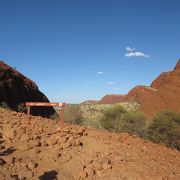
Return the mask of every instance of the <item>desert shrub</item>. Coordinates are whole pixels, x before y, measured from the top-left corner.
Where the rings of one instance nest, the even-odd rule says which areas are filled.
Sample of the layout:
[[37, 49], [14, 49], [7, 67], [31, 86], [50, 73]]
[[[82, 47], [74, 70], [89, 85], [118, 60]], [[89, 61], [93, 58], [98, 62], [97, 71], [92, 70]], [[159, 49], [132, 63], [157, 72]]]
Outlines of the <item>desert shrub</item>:
[[26, 107], [24, 103], [21, 103], [17, 105], [17, 111], [20, 112], [25, 112], [27, 108]]
[[0, 105], [0, 107], [5, 108], [9, 108], [7, 103], [5, 102], [1, 102]]
[[110, 131], [119, 132], [119, 126], [122, 119], [127, 112], [122, 106], [118, 105], [116, 106], [114, 106], [114, 107], [107, 110], [105, 112], [101, 120], [100, 121], [101, 125], [107, 130]]
[[100, 121], [101, 125], [107, 130], [117, 132], [127, 132], [131, 134], [142, 135], [142, 132], [143, 134], [146, 123], [146, 119], [144, 115], [142, 113], [138, 112], [131, 111], [127, 111], [121, 106], [119, 105], [107, 110], [104, 114], [102, 119]]
[[83, 120], [81, 119], [83, 119], [82, 114], [82, 112], [79, 105], [72, 104], [74, 105], [70, 105], [66, 106], [65, 111], [65, 115], [64, 119], [65, 117], [65, 122], [73, 124], [81, 124]]
[[118, 128], [120, 132], [127, 132], [131, 134], [135, 134], [141, 136], [143, 135], [146, 125], [146, 118], [144, 114], [140, 112], [134, 112], [133, 111], [125, 113], [119, 124], [119, 127]]
[[103, 129], [103, 128], [100, 123], [99, 119], [95, 120], [89, 119], [84, 119], [83, 117], [83, 120], [82, 125], [86, 127], [93, 128], [100, 130]]
[[164, 144], [169, 147], [173, 147], [178, 149], [179, 151], [180, 149], [180, 113], [178, 113], [171, 111], [165, 110], [167, 111], [163, 111], [156, 114], [152, 120], [152, 122], [148, 128], [147, 131], [147, 138], [152, 141], [156, 143]]

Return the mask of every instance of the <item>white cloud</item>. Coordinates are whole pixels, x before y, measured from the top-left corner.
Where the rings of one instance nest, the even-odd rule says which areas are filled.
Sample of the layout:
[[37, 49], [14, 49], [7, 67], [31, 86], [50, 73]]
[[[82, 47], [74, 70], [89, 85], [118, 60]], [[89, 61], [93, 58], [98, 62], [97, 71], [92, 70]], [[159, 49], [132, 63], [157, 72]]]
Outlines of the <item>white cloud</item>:
[[135, 48], [127, 47], [126, 46], [126, 51], [130, 51], [131, 52], [135, 50]]
[[127, 53], [124, 55], [127, 57], [142, 57], [149, 58], [150, 56], [144, 53], [139, 51], [135, 51], [135, 48], [127, 47], [126, 48]]
[[150, 56], [146, 54], [145, 54], [142, 52], [128, 52], [130, 53], [126, 53], [125, 56], [128, 57], [142, 57], [149, 58]]
[[104, 73], [105, 72], [100, 71], [96, 73], [100, 75]]
[[111, 81], [107, 83], [110, 85], [114, 85], [116, 83], [112, 81]]

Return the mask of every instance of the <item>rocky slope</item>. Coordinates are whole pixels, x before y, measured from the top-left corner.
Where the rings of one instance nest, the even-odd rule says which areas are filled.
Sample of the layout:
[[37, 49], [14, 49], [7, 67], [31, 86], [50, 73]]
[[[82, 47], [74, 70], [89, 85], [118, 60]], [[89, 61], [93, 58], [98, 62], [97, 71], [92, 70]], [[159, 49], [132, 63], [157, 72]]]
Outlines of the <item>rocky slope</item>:
[[180, 111], [180, 58], [175, 68], [172, 71], [163, 73], [156, 79], [152, 82], [151, 87], [145, 86], [138, 86], [132, 89], [128, 94], [126, 99], [127, 101], [132, 100], [133, 100], [137, 101], [140, 105], [140, 110], [144, 112], [146, 115], [151, 117], [153, 114], [159, 111], [164, 109], [168, 109], [176, 111]]
[[164, 72], [162, 73], [151, 83], [151, 87], [157, 89], [162, 85], [164, 84], [168, 76], [170, 75], [171, 71], [167, 72]]
[[[15, 110], [17, 109], [17, 105], [21, 103], [25, 103], [26, 101], [35, 102], [49, 102], [49, 101], [45, 95], [40, 91], [39, 91], [37, 86], [34, 82], [23, 75], [16, 70], [6, 64], [2, 61], [0, 61], [0, 102], [4, 102], [11, 108]], [[31, 110], [31, 114], [36, 115], [38, 115], [48, 117], [56, 112], [55, 111], [52, 107], [39, 107], [33, 108], [32, 106]]]
[[126, 95], [114, 94], [110, 95], [108, 95], [104, 96], [101, 100], [96, 103], [98, 104], [113, 104], [120, 103], [125, 101]]
[[67, 180], [93, 179], [100, 180], [118, 180], [122, 179], [126, 180], [137, 179], [149, 180], [156, 179], [180, 180], [180, 152], [174, 149], [169, 149], [163, 146], [154, 144], [150, 142], [141, 139], [135, 136], [131, 136], [127, 134], [121, 134], [102, 132], [93, 129], [89, 129], [78, 126], [66, 124], [62, 131], [59, 130], [60, 122], [38, 117], [31, 117], [31, 121], [29, 133], [25, 133], [25, 122], [26, 116], [22, 113], [18, 113], [3, 109], [0, 108], [0, 180], [9, 180], [14, 179], [21, 180], [25, 179], [30, 180], [35, 180], [40, 179], [46, 180], [50, 179]]

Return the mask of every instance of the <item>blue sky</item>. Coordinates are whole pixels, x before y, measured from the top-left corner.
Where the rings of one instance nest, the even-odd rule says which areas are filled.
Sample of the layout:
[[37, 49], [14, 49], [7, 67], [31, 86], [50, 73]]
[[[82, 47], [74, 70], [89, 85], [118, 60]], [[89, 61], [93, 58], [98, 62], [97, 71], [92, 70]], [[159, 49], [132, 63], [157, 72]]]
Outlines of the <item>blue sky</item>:
[[106, 94], [122, 94], [126, 93], [132, 88], [138, 84], [147, 85], [162, 72], [173, 69], [180, 55], [180, 0], [0, 0], [0, 59], [2, 59], [8, 64], [14, 67], [31, 79], [36, 82], [42, 92], [44, 92], [51, 101], [63, 101], [77, 103], [89, 99], [99, 99]]

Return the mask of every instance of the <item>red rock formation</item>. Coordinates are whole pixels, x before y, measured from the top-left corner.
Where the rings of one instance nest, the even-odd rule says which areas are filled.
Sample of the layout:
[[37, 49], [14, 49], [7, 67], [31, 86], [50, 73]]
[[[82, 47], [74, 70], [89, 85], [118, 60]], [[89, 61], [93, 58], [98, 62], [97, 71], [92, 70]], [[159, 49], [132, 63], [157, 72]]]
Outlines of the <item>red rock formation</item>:
[[98, 104], [111, 104], [120, 103], [125, 101], [126, 95], [114, 94], [110, 95], [108, 95], [104, 96], [101, 100], [96, 103]]
[[164, 84], [164, 83], [169, 75], [170, 75], [171, 72], [170, 71], [168, 72], [164, 72], [162, 73], [152, 82], [151, 87], [157, 89], [163, 84]]
[[[4, 102], [11, 108], [15, 110], [17, 110], [17, 105], [21, 103], [25, 103], [26, 101], [35, 102], [35, 101], [42, 102], [50, 102], [47, 98], [43, 93], [39, 91], [37, 86], [34, 82], [23, 75], [16, 70], [6, 64], [2, 61], [0, 61], [0, 102]], [[56, 112], [55, 111], [52, 107], [32, 107], [31, 110], [31, 114], [36, 115], [47, 117], [48, 117]]]
[[170, 109], [176, 111], [180, 111], [180, 58], [174, 70], [166, 73], [162, 73], [159, 77], [152, 82], [151, 87], [138, 86], [131, 90], [128, 94], [126, 100], [135, 100], [140, 103], [140, 110], [144, 112], [146, 115], [151, 117], [154, 113], [164, 109]]

